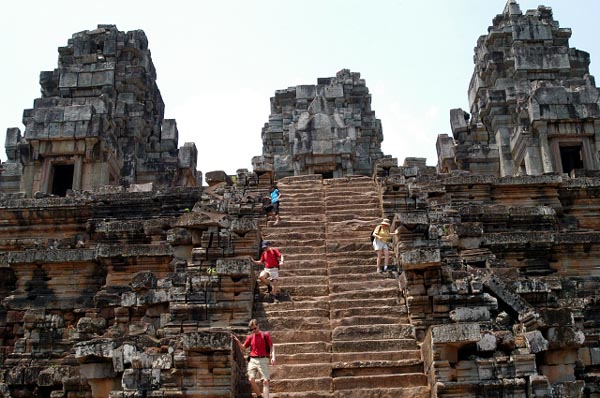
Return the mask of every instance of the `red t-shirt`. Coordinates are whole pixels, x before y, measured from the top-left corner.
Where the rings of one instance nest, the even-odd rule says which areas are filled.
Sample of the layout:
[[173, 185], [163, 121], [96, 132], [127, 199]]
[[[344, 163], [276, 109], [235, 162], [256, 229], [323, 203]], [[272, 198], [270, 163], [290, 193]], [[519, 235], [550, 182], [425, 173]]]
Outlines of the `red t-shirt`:
[[282, 256], [279, 250], [275, 248], [268, 248], [262, 252], [260, 259], [261, 262], [265, 264], [265, 268], [275, 268], [279, 267], [279, 258]]
[[268, 356], [265, 343], [265, 338], [270, 348], [272, 345], [270, 334], [267, 332], [262, 332], [257, 333], [252, 333], [248, 335], [243, 345], [247, 348], [251, 346], [250, 357], [264, 357]]

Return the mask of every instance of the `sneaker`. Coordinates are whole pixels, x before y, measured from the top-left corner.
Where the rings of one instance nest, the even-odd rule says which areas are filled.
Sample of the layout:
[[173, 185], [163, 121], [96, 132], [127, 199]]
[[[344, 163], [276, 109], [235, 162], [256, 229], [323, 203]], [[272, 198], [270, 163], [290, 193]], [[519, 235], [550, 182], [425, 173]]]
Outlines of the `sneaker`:
[[387, 272], [388, 270], [388, 266], [384, 266], [383, 271], [383, 272]]

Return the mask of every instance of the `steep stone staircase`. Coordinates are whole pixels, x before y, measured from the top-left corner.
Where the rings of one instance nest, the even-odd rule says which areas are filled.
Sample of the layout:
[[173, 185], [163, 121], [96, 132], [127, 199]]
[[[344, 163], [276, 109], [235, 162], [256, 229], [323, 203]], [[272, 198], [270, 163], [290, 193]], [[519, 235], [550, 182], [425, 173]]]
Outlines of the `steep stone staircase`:
[[390, 273], [376, 274], [376, 257], [369, 240], [370, 232], [381, 218], [381, 207], [374, 182], [368, 177], [348, 177], [323, 181], [319, 175], [284, 178], [279, 183], [281, 194], [281, 223], [276, 226], [269, 222], [262, 234], [283, 252], [285, 261], [280, 271], [280, 286], [284, 294], [279, 303], [256, 302], [255, 315], [274, 338], [277, 363], [272, 369], [271, 396], [276, 398], [297, 397], [317, 398], [328, 397], [344, 398], [349, 397], [399, 397], [424, 398], [429, 396], [421, 355], [406, 314], [406, 307], [400, 295], [397, 279]]

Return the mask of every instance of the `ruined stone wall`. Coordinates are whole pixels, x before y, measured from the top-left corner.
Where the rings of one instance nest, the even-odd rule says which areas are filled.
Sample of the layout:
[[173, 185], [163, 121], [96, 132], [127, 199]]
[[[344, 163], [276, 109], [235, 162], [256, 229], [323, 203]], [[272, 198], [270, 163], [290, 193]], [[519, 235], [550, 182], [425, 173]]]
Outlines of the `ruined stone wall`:
[[432, 173], [431, 168], [411, 165], [397, 166], [388, 161], [377, 167], [377, 180], [381, 190], [385, 214], [393, 220], [392, 228], [400, 228], [394, 246], [396, 260], [403, 270], [400, 279], [413, 325], [423, 343], [422, 350], [431, 386], [436, 397], [470, 397], [493, 396], [529, 397], [573, 397], [596, 396], [600, 390], [596, 375], [600, 366], [598, 351], [600, 273], [597, 260], [600, 253], [600, 180], [596, 177], [568, 178], [559, 174], [542, 176], [502, 177], [457, 173], [448, 175]]
[[304, 85], [276, 91], [275, 96], [271, 98], [271, 114], [262, 131], [263, 154], [252, 159], [254, 171], [272, 171], [277, 178], [294, 175], [313, 174], [321, 174], [328, 178], [349, 175], [372, 175], [374, 162], [383, 157], [380, 147], [383, 137], [380, 119], [375, 119], [375, 113], [371, 108], [371, 97], [364, 79], [360, 79], [360, 74], [344, 69], [331, 78], [320, 78], [316, 85]]
[[453, 136], [440, 135], [437, 142], [439, 170], [443, 172], [457, 169], [495, 176], [536, 175], [555, 172], [566, 173], [579, 169], [600, 170], [600, 132], [598, 125], [600, 114], [598, 91], [593, 77], [589, 75], [590, 57], [588, 53], [569, 47], [570, 29], [559, 27], [558, 21], [553, 19], [552, 9], [544, 6], [522, 13], [516, 1], [508, 0], [502, 14], [496, 16], [486, 35], [480, 37], [475, 48], [474, 61], [475, 65], [469, 89], [469, 110], [455, 109], [450, 111], [450, 120]]
[[[8, 128], [6, 140], [7, 161], [0, 170], [0, 189], [5, 192], [24, 192], [30, 197], [37, 192], [64, 194], [67, 189], [84, 190], [105, 185], [123, 185], [153, 183], [159, 186], [197, 186], [202, 178], [196, 171], [197, 152], [194, 143], [178, 149], [178, 133], [175, 120], [164, 120], [164, 103], [156, 83], [156, 72], [152, 61], [147, 39], [143, 31], [120, 32], [114, 25], [99, 25], [97, 29], [74, 34], [66, 46], [59, 48], [58, 69], [39, 74], [42, 96], [34, 101], [34, 108], [23, 112], [24, 135], [18, 128]], [[72, 182], [63, 187], [63, 181]]]
[[0, 389], [4, 396], [37, 397], [131, 397], [140, 395], [233, 397], [245, 392], [245, 361], [232, 343], [232, 333], [245, 333], [252, 311], [255, 275], [249, 256], [257, 256], [260, 239], [258, 227], [263, 190], [254, 174], [240, 171], [237, 184], [217, 183], [205, 188], [178, 188], [142, 190], [148, 186], [110, 187], [87, 191], [75, 191], [64, 197], [30, 199], [14, 194], [3, 194], [0, 200], [0, 270], [3, 277], [0, 289]]

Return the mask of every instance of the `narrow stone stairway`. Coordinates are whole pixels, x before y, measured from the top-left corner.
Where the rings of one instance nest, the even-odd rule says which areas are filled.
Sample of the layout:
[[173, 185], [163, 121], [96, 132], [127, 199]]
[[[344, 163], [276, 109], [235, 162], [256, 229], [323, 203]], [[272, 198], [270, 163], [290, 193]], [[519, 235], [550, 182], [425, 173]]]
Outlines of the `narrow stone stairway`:
[[280, 249], [284, 257], [284, 264], [280, 270], [280, 282], [281, 298], [279, 303], [260, 302], [256, 303], [255, 317], [271, 332], [275, 346], [277, 363], [272, 369], [271, 396], [276, 398], [293, 397], [321, 398], [331, 396], [332, 383], [331, 374], [331, 341], [328, 275], [325, 240], [325, 218], [322, 180], [320, 176], [309, 176], [289, 177], [279, 182], [278, 186], [281, 192], [281, 221], [277, 226], [273, 226], [271, 221], [263, 233], [264, 238]]
[[325, 189], [327, 259], [329, 274], [329, 284], [330, 318], [332, 334], [332, 362], [333, 396], [337, 398], [362, 397], [366, 398], [401, 397], [424, 398], [429, 396], [429, 389], [424, 373], [420, 350], [414, 337], [414, 331], [408, 320], [405, 303], [401, 296], [395, 272], [377, 274], [376, 255], [369, 240], [370, 233], [381, 220], [381, 206], [375, 185], [370, 177], [347, 177], [323, 181]]
[[278, 182], [281, 193], [281, 221], [276, 227], [270, 221], [263, 231], [263, 236], [281, 250], [285, 260], [280, 272], [280, 288], [283, 293], [280, 302], [256, 301], [255, 316], [272, 334], [276, 349], [277, 363], [272, 369], [271, 396], [275, 398], [298, 397], [316, 398], [327, 397], [371, 397], [375, 398], [400, 397], [422, 398], [430, 397], [419, 348], [414, 338], [395, 275], [391, 273], [377, 274], [376, 257], [368, 235], [381, 219], [381, 204], [373, 181], [365, 176], [323, 180], [317, 175], [284, 178]]

